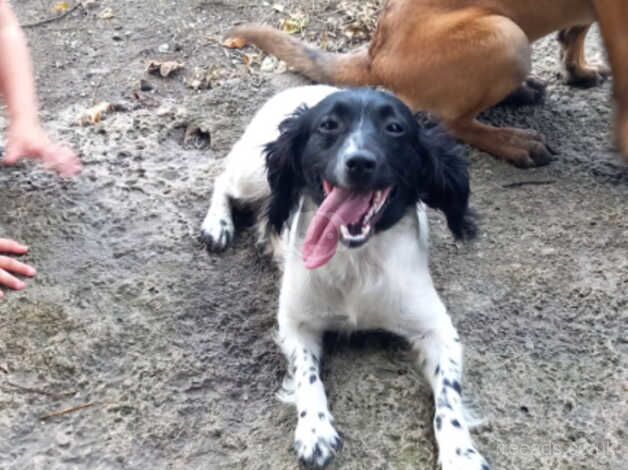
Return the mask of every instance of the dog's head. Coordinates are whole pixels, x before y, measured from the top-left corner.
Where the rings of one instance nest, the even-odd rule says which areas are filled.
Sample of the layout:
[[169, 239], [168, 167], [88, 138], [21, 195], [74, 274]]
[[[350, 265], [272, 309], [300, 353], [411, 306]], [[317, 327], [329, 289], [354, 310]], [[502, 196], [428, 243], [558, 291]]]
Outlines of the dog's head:
[[307, 268], [315, 268], [323, 265], [334, 255], [338, 240], [350, 248], [365, 244], [372, 234], [389, 228], [402, 218], [408, 208], [421, 200], [431, 207], [443, 211], [450, 229], [456, 238], [473, 238], [476, 228], [468, 207], [469, 181], [466, 161], [458, 154], [455, 143], [438, 130], [428, 131], [419, 127], [411, 111], [398, 99], [388, 93], [366, 89], [355, 89], [333, 93], [312, 108], [302, 107], [280, 124], [280, 137], [266, 146], [266, 159], [271, 195], [267, 216], [272, 228], [279, 233], [303, 194], [320, 206], [309, 227], [304, 246], [304, 257]]

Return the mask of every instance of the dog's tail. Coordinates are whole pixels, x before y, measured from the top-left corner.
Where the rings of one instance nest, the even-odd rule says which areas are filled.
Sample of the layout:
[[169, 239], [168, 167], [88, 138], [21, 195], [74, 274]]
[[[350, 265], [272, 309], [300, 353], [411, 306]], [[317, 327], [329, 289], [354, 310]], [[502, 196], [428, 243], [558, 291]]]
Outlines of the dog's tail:
[[361, 48], [349, 53], [330, 53], [310, 46], [288, 34], [268, 26], [256, 24], [245, 24], [236, 27], [227, 32], [225, 41], [235, 47], [242, 47], [247, 44], [252, 44], [266, 52], [274, 55], [310, 79], [316, 82], [334, 85], [357, 86], [366, 86], [374, 84], [370, 70], [370, 59], [367, 48]]

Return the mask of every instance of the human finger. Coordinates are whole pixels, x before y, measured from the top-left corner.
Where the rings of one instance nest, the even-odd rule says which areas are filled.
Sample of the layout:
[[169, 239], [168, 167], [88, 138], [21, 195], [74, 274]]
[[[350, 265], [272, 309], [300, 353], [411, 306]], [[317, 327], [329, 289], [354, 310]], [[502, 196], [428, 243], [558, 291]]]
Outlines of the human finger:
[[24, 254], [28, 252], [28, 247], [13, 240], [0, 238], [0, 252], [5, 253], [20, 254]]
[[21, 275], [23, 276], [32, 277], [36, 275], [36, 270], [32, 267], [24, 263], [20, 262], [15, 259], [8, 257], [4, 256], [0, 256], [0, 269], [9, 272]]

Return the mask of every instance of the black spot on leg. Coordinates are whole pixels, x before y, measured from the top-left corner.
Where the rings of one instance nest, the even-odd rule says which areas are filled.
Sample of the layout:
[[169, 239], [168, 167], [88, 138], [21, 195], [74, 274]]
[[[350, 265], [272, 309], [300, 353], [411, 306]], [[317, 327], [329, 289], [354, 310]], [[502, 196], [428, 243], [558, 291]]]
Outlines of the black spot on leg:
[[221, 220], [219, 222], [222, 227], [223, 227], [227, 226], [227, 222], [223, 219], [219, 219]]
[[482, 464], [481, 470], [491, 470], [489, 466], [490, 465], [485, 464]]
[[442, 408], [453, 409], [451, 405], [448, 401], [446, 397], [439, 397], [437, 400], [436, 404], [437, 408]]
[[312, 366], [311, 368], [310, 366], [310, 371], [312, 372], [316, 372], [316, 368]]
[[440, 416], [437, 416], [435, 419], [435, 423], [437, 431], [440, 431], [442, 427], [442, 420]]
[[462, 452], [460, 448], [456, 448], [456, 451], [455, 451], [458, 456], [459, 456], [463, 453]]
[[318, 416], [320, 420], [324, 420], [325, 418], [325, 414], [323, 412], [319, 412], [318, 415]]
[[453, 340], [454, 342], [458, 342], [458, 343], [460, 342], [460, 338], [458, 337], [454, 337]]
[[435, 369], [434, 375], [437, 376], [439, 374], [440, 370], [440, 365], [437, 365]]
[[460, 422], [456, 419], [452, 419], [451, 423], [454, 427], [459, 428], [461, 428], [461, 426]]
[[316, 430], [317, 429], [313, 428], [311, 430], [313, 434], [316, 434]]
[[[461, 393], [461, 387], [460, 383], [456, 380], [450, 381], [449, 379], [445, 378], [443, 382], [444, 387], [450, 387], [460, 395]], [[444, 391], [443, 389], [443, 393], [447, 393]]]
[[316, 364], [320, 363], [319, 362], [319, 360], [317, 356], [313, 353], [311, 354], [313, 362]]
[[312, 384], [316, 381], [317, 377], [315, 374], [311, 374], [309, 380], [310, 384]]
[[305, 417], [307, 414], [307, 410], [306, 412], [305, 410], [301, 412], [300, 415], [301, 418]]

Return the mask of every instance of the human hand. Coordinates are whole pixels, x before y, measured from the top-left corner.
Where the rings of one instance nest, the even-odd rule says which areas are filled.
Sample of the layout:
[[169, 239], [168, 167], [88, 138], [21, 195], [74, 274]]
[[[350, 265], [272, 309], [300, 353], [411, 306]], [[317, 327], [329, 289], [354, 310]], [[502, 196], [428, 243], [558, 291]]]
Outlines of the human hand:
[[[36, 276], [36, 271], [33, 267], [6, 256], [0, 256], [0, 287], [6, 287], [13, 290], [22, 290], [27, 286], [24, 282], [14, 277], [11, 273], [29, 277]], [[5, 253], [18, 255], [27, 253], [29, 248], [12, 240], [0, 238], [0, 253]], [[0, 300], [4, 297], [4, 293], [0, 289]]]
[[37, 122], [14, 121], [9, 127], [5, 152], [5, 156], [1, 163], [12, 165], [21, 159], [28, 158], [41, 161], [46, 167], [55, 171], [65, 177], [73, 176], [81, 170], [81, 162], [75, 153], [69, 148], [52, 141]]

